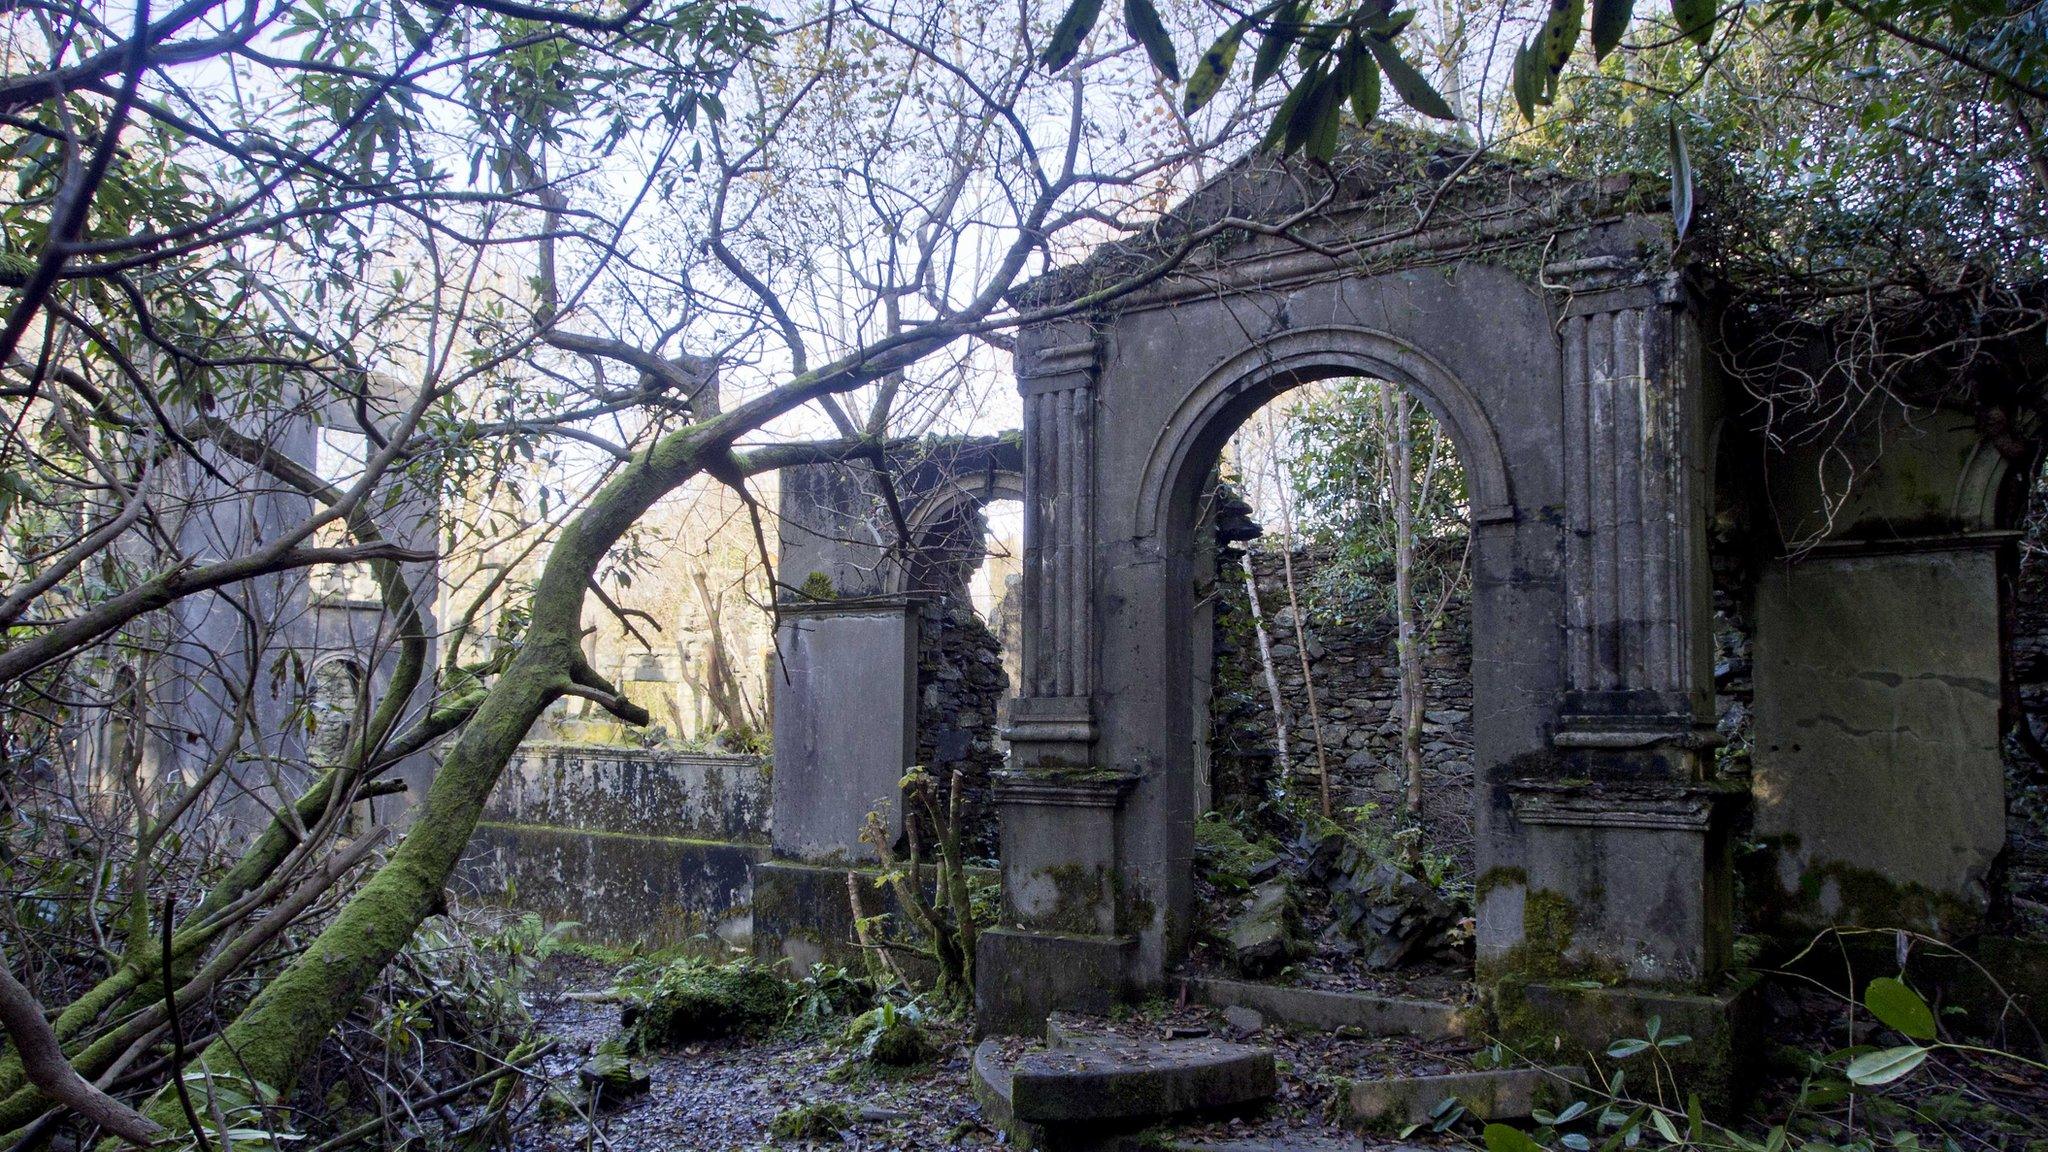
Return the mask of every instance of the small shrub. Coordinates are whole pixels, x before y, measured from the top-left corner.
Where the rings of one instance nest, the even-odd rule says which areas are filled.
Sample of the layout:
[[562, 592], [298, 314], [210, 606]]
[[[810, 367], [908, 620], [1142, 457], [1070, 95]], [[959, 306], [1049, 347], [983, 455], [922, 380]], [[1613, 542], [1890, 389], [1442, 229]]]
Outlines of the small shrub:
[[815, 1027], [834, 1017], [846, 1014], [872, 999], [875, 991], [868, 981], [844, 966], [813, 963], [810, 971], [796, 983], [793, 1000], [788, 1013], [790, 1019], [807, 1027]]
[[902, 1068], [922, 1063], [932, 1055], [933, 1047], [923, 1025], [924, 1011], [915, 1005], [900, 1006], [886, 1001], [878, 1007], [856, 1018], [848, 1027], [846, 1038], [864, 1060], [888, 1067]]
[[699, 959], [682, 959], [667, 966], [645, 987], [633, 991], [622, 1021], [633, 1046], [640, 1051], [712, 1038], [757, 1034], [783, 1021], [789, 1013], [793, 998], [793, 987], [774, 972], [747, 959], [719, 966]]

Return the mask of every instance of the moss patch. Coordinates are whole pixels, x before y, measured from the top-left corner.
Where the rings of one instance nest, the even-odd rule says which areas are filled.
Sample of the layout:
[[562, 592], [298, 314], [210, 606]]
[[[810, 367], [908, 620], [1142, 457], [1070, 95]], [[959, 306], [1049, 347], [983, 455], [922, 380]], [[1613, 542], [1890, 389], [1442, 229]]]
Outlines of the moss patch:
[[1281, 853], [1276, 846], [1249, 838], [1233, 823], [1212, 813], [1195, 823], [1195, 861], [1198, 873], [1221, 891], [1235, 893], [1247, 891], [1251, 886], [1251, 874], [1255, 868]]
[[765, 967], [746, 960], [719, 966], [690, 958], [670, 964], [644, 989], [634, 993], [622, 1019], [633, 1047], [640, 1051], [712, 1038], [763, 1032], [785, 1019], [793, 999], [793, 986]]

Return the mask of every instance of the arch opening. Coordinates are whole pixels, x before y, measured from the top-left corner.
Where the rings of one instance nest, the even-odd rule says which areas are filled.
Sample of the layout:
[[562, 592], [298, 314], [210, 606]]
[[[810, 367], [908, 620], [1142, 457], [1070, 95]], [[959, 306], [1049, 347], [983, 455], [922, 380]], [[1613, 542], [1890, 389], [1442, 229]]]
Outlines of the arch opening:
[[[1179, 764], [1195, 824], [1189, 963], [1252, 977], [1271, 974], [1273, 960], [1235, 946], [1232, 918], [1251, 914], [1263, 885], [1286, 883], [1301, 928], [1280, 953], [1318, 982], [1402, 984], [1436, 996], [1471, 979], [1476, 806], [1470, 585], [1477, 521], [1509, 515], [1497, 451], [1469, 453], [1455, 419], [1478, 414], [1455, 381], [1433, 392], [1416, 385], [1418, 355], [1383, 363], [1347, 339], [1335, 353], [1299, 347], [1261, 358], [1246, 374], [1196, 388], [1161, 444], [1173, 464], [1157, 478], [1156, 524], [1172, 604], [1166, 646]], [[1281, 858], [1273, 881], [1232, 875], [1231, 859]]]

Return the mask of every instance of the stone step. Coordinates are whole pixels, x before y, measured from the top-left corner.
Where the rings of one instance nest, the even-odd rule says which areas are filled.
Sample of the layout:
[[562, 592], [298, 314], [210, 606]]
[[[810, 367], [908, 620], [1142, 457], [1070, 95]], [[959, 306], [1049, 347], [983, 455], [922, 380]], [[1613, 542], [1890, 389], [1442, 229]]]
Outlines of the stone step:
[[1171, 1152], [1362, 1152], [1365, 1146], [1363, 1139], [1355, 1135], [1346, 1137], [1296, 1136], [1218, 1140], [1193, 1139], [1181, 1140], [1168, 1135], [1164, 1137], [1147, 1136], [1144, 1142], [1131, 1142], [1131, 1152], [1152, 1152], [1163, 1147]]
[[1352, 1127], [1383, 1129], [1431, 1121], [1443, 1100], [1455, 1097], [1474, 1116], [1485, 1121], [1527, 1120], [1537, 1107], [1560, 1106], [1586, 1078], [1583, 1070], [1575, 1066], [1478, 1071], [1427, 1076], [1355, 1080], [1351, 1083], [1346, 1108]]
[[1048, 1149], [1114, 1148], [1117, 1134], [1175, 1118], [1250, 1106], [1270, 1099], [1279, 1088], [1272, 1050], [1207, 1038], [1161, 1041], [1105, 1036], [1066, 1036], [1057, 1046], [1027, 1051], [1013, 1058], [996, 1039], [985, 1040], [975, 1050], [971, 1077], [973, 1090], [990, 1120], [1009, 1131], [1020, 1146]]
[[1322, 990], [1208, 977], [1191, 977], [1182, 981], [1189, 1000], [1218, 1008], [1237, 1007], [1254, 1010], [1271, 1022], [1287, 1027], [1320, 1031], [1355, 1029], [1369, 1036], [1409, 1035], [1424, 1039], [1462, 1038], [1476, 1031], [1470, 1012], [1452, 1004], [1358, 992]]

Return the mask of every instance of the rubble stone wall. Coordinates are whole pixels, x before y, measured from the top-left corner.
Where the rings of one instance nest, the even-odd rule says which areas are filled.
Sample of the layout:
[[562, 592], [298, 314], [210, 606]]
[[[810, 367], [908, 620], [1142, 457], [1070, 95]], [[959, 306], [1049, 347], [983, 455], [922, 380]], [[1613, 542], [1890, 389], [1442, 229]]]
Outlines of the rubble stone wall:
[[[1333, 807], [1376, 806], [1381, 817], [1398, 816], [1406, 795], [1398, 711], [1399, 676], [1392, 611], [1350, 620], [1316, 605], [1313, 590], [1325, 559], [1309, 546], [1296, 545], [1291, 554], [1294, 586], [1306, 622], [1298, 629], [1289, 597], [1286, 565], [1276, 543], [1263, 539], [1249, 548], [1257, 593], [1289, 735], [1287, 750], [1296, 791], [1311, 793], [1317, 789], [1318, 733], [1309, 710], [1309, 684], [1314, 683], [1323, 760], [1330, 768]], [[1426, 648], [1424, 681], [1427, 697], [1423, 738], [1425, 843], [1433, 850], [1455, 856], [1469, 866], [1473, 816], [1471, 622], [1469, 597], [1455, 594]], [[1241, 744], [1249, 734], [1265, 745], [1258, 770], [1277, 774], [1276, 713], [1251, 623], [1235, 549], [1227, 549], [1218, 564], [1219, 589], [1229, 607], [1218, 627], [1229, 639], [1218, 647], [1218, 686], [1211, 731]], [[1218, 759], [1219, 785], [1232, 767]], [[1300, 652], [1307, 646], [1308, 674], [1304, 676]]]
[[964, 837], [970, 856], [993, 856], [996, 845], [996, 820], [990, 797], [994, 774], [1005, 763], [999, 735], [1000, 711], [1010, 692], [1001, 643], [963, 594], [935, 599], [923, 605], [918, 674], [919, 710], [919, 759], [943, 786], [949, 786], [953, 771], [963, 772]]

